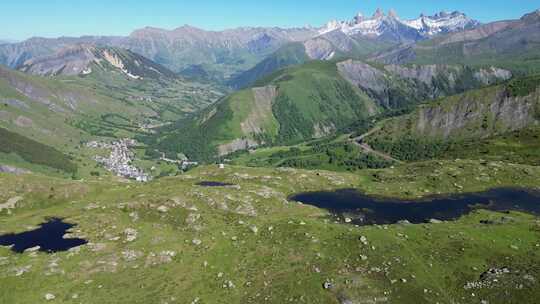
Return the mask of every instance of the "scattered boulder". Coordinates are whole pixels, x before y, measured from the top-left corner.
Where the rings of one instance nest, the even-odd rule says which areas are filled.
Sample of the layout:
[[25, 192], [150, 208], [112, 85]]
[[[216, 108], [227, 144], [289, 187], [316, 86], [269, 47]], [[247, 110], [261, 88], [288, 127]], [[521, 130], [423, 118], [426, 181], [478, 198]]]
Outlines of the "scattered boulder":
[[7, 209], [9, 213], [9, 209], [13, 209], [15, 208], [17, 203], [23, 199], [24, 198], [20, 196], [16, 196], [9, 199], [3, 204], [0, 204], [0, 211], [4, 210], [2, 209]]
[[368, 241], [367, 237], [363, 236], [362, 235], [359, 239], [362, 244], [364, 245], [368, 245]]
[[327, 281], [323, 283], [323, 288], [327, 290], [331, 289], [333, 288], [333, 284], [331, 282]]
[[162, 205], [163, 206], [159, 206], [157, 209], [159, 212], [163, 213], [167, 213], [169, 210], [170, 209], [166, 206]]
[[248, 228], [255, 234], [259, 233], [258, 232], [258, 228], [254, 225], [252, 225]]
[[132, 242], [136, 240], [137, 239], [138, 231], [132, 228], [128, 228], [124, 230], [124, 233], [126, 237], [126, 241], [128, 242]]

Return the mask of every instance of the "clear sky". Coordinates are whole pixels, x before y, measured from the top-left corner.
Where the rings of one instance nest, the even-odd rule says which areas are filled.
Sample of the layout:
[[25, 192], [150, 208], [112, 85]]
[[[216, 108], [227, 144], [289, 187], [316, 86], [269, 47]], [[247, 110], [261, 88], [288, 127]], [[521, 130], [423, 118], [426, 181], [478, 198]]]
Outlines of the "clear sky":
[[49, 37], [91, 35], [127, 35], [135, 29], [148, 26], [172, 29], [182, 25], [188, 24], [206, 29], [216, 30], [241, 26], [278, 26], [283, 27], [302, 26], [308, 24], [319, 26], [332, 19], [348, 20], [359, 11], [370, 16], [378, 6], [387, 11], [393, 7], [402, 18], [415, 18], [421, 13], [430, 14], [443, 10], [458, 10], [483, 22], [505, 19], [514, 19], [540, 8], [540, 1], [536, 0], [419, 0], [415, 1], [395, 0], [150, 0], [0, 0], [0, 39], [15, 39], [20, 40], [35, 36]]

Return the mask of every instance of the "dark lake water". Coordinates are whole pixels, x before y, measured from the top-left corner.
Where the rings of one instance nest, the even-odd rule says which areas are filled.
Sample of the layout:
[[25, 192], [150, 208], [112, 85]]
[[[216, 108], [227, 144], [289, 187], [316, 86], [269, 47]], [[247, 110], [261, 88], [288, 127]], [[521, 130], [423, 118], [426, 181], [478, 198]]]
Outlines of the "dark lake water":
[[478, 208], [496, 211], [506, 211], [515, 210], [540, 215], [540, 192], [536, 191], [521, 189], [500, 188], [478, 193], [460, 194], [444, 196], [433, 196], [414, 201], [410, 201], [388, 198], [377, 198], [368, 196], [357, 191], [348, 189], [335, 191], [303, 193], [290, 197], [291, 200], [325, 209], [342, 218], [350, 218], [353, 224], [361, 225], [384, 224], [391, 224], [406, 220], [412, 223], [423, 223], [428, 222], [432, 219], [443, 220], [454, 220]]
[[203, 181], [198, 183], [195, 185], [206, 187], [223, 187], [234, 186], [234, 184], [226, 183], [211, 181]]
[[13, 246], [11, 249], [16, 252], [21, 253], [30, 248], [40, 246], [39, 251], [46, 252], [51, 252], [66, 251], [72, 248], [87, 244], [86, 240], [77, 238], [69, 239], [62, 238], [67, 232], [68, 230], [76, 226], [76, 225], [64, 222], [62, 219], [54, 218], [40, 225], [40, 228], [30, 231], [14, 234], [8, 234], [0, 236], [0, 246]]

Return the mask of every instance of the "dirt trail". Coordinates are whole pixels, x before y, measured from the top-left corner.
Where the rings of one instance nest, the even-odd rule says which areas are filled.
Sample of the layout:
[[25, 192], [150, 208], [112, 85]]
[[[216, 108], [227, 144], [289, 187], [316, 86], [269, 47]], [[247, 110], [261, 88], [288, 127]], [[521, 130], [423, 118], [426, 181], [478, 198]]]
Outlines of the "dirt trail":
[[370, 147], [367, 143], [363, 142], [363, 140], [367, 137], [380, 130], [380, 127], [376, 127], [365, 133], [357, 137], [350, 139], [355, 145], [361, 149], [366, 153], [373, 154], [378, 156], [386, 160], [395, 162], [399, 164], [404, 163], [400, 160], [396, 159], [389, 155], [385, 153], [377, 151]]

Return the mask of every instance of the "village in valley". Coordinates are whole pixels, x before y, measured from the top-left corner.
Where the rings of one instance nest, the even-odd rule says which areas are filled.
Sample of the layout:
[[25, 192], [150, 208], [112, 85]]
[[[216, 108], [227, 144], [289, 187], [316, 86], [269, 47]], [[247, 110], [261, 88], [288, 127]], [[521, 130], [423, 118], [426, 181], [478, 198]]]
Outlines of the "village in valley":
[[95, 161], [104, 166], [104, 168], [118, 176], [135, 180], [141, 182], [146, 182], [151, 180], [151, 176], [145, 173], [142, 169], [138, 168], [132, 164], [134, 160], [134, 153], [129, 149], [138, 143], [132, 139], [119, 139], [121, 140], [114, 141], [110, 143], [94, 141], [89, 142], [85, 145], [89, 148], [105, 149], [110, 150], [110, 155], [107, 157], [96, 155], [94, 158]]
[[[108, 171], [120, 177], [135, 180], [139, 182], [147, 182], [153, 179], [153, 175], [144, 171], [142, 168], [137, 167], [134, 163], [136, 159], [136, 154], [131, 150], [138, 145], [137, 141], [133, 139], [126, 138], [109, 142], [92, 141], [85, 144], [87, 148], [108, 150], [111, 153], [107, 156], [95, 155], [93, 158], [96, 162], [104, 167]], [[179, 169], [183, 171], [198, 165], [198, 163], [190, 161], [185, 157], [178, 159], [171, 159], [166, 157], [164, 153], [161, 153], [160, 161], [177, 165]], [[155, 167], [151, 167], [151, 171], [155, 170]]]

